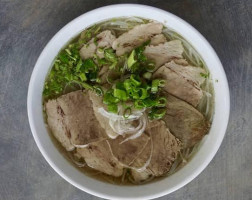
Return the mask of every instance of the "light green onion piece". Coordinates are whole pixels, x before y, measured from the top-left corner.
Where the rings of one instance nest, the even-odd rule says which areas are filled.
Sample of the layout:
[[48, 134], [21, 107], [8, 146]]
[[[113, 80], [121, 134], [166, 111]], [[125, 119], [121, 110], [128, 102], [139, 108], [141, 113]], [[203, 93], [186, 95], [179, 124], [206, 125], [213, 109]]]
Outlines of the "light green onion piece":
[[79, 72], [82, 65], [82, 60], [80, 59], [77, 64], [76, 67], [76, 71]]
[[123, 84], [124, 84], [125, 89], [128, 91], [130, 91], [132, 88], [131, 80], [127, 79], [126, 79]]
[[165, 107], [167, 102], [167, 99], [164, 97], [160, 97], [157, 102], [156, 106], [159, 107]]
[[117, 98], [113, 96], [112, 91], [107, 91], [104, 95], [103, 99], [103, 103], [105, 104], [118, 103], [120, 100]]
[[139, 77], [140, 76], [132, 75], [131, 74], [130, 79], [135, 86], [140, 86], [141, 85], [141, 81]]
[[109, 67], [109, 69], [115, 69], [116, 65], [117, 65], [117, 61], [113, 62]]
[[99, 86], [94, 86], [94, 89], [97, 94], [97, 95], [102, 96], [103, 94], [103, 89]]
[[84, 82], [78, 82], [83, 88], [93, 90], [94, 88], [90, 85]]
[[146, 107], [144, 103], [142, 103], [144, 102], [140, 100], [136, 100], [134, 103], [134, 107], [137, 109], [141, 109]]
[[149, 62], [146, 66], [146, 70], [149, 72], [153, 72], [155, 68], [155, 64], [153, 62]]
[[127, 101], [128, 99], [127, 93], [123, 90], [119, 89], [114, 89], [113, 95], [115, 95], [113, 96], [123, 101]]
[[71, 55], [71, 51], [69, 49], [65, 49], [66, 52], [70, 55]]
[[79, 76], [81, 80], [82, 81], [86, 81], [87, 79], [87, 78], [85, 74], [86, 73], [80, 73]]
[[165, 81], [164, 80], [154, 79], [156, 80], [152, 80], [151, 92], [154, 93], [158, 92], [158, 88], [160, 87], [164, 87], [165, 83]]
[[115, 104], [108, 104], [107, 107], [109, 112], [117, 113], [118, 111], [118, 106]]
[[158, 108], [152, 108], [151, 112], [149, 114], [149, 118], [152, 119], [160, 119], [164, 116], [166, 112], [166, 108], [156, 109]]
[[104, 51], [104, 55], [105, 59], [109, 61], [115, 63], [113, 62], [117, 62], [117, 58], [114, 52], [113, 53], [113, 49], [109, 48], [111, 49], [105, 49]]
[[143, 76], [144, 78], [149, 80], [151, 78], [152, 74], [151, 72], [147, 72], [143, 74]]
[[131, 107], [128, 107], [124, 110], [123, 117], [126, 119], [131, 115], [132, 111]]
[[138, 61], [136, 59], [135, 61], [135, 57], [136, 53], [135, 50], [133, 50], [127, 60], [127, 64], [129, 69]]
[[148, 96], [147, 90], [143, 88], [140, 88], [140, 92], [139, 99], [146, 99]]

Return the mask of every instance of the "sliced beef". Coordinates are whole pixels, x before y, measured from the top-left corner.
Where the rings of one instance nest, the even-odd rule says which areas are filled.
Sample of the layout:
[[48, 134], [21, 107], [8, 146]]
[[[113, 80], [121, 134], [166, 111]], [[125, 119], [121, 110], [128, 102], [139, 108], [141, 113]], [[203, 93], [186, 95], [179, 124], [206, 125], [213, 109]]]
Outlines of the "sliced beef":
[[105, 30], [97, 35], [97, 36], [93, 38], [86, 44], [80, 49], [80, 55], [82, 58], [83, 59], [92, 58], [95, 53], [101, 58], [105, 57], [104, 56], [103, 52], [98, 51], [98, 48], [107, 48], [111, 47], [114, 40], [116, 39], [114, 35], [109, 30]]
[[181, 41], [177, 40], [174, 40], [160, 44], [156, 46], [152, 45], [148, 46], [147, 45], [144, 51], [144, 53], [149, 59], [154, 61], [156, 66], [155, 70], [159, 68], [162, 65], [172, 60], [172, 59], [183, 58], [182, 55], [184, 49], [182, 45]]
[[[81, 91], [76, 91], [67, 94], [60, 97], [55, 100], [49, 100], [46, 104], [46, 112], [48, 116], [48, 124], [53, 133], [58, 140], [66, 147], [66, 144], [70, 145], [69, 144], [77, 146], [79, 145], [83, 146], [103, 139], [105, 138], [104, 129], [100, 125], [94, 114], [92, 102], [90, 101], [89, 96]], [[68, 142], [67, 137], [69, 140]]]
[[109, 149], [109, 145], [106, 139], [89, 145], [88, 147], [82, 148], [77, 148], [77, 153], [82, 157], [83, 157], [88, 166], [104, 173], [117, 177], [121, 176], [123, 173], [123, 166], [119, 164], [119, 162], [114, 158]]
[[197, 67], [189, 66], [184, 67], [186, 66], [179, 65], [172, 61], [168, 63], [167, 63], [161, 67], [153, 74], [153, 78], [161, 78], [165, 80], [166, 81], [164, 89], [167, 92], [189, 103], [195, 107], [198, 105], [203, 95], [203, 93], [200, 87], [201, 78], [202, 78], [200, 74], [203, 69]]
[[152, 23], [138, 25], [134, 27], [134, 28], [118, 37], [113, 43], [112, 47], [116, 50], [116, 54], [119, 56], [131, 51], [138, 46], [139, 46], [146, 41], [148, 41], [153, 36], [161, 33], [162, 31], [163, 25], [160, 23], [154, 22], [150, 22]]
[[150, 135], [152, 139], [153, 147], [152, 155], [150, 163], [148, 167], [146, 168], [148, 169], [156, 176], [161, 176], [168, 172], [169, 171], [179, 152], [181, 148], [181, 142], [173, 135], [170, 132], [163, 121], [155, 121], [150, 123], [152, 124], [146, 129], [146, 133]]
[[158, 45], [162, 43], [164, 43], [168, 40], [166, 38], [163, 34], [160, 34], [156, 35], [151, 38], [150, 45], [154, 45], [154, 46]]
[[[146, 130], [146, 134], [150, 135], [151, 139], [152, 140], [150, 144], [151, 152], [151, 158], [149, 164], [145, 170], [141, 171], [132, 170], [131, 176], [132, 175], [134, 179], [134, 180], [141, 181], [143, 181], [145, 177], [146, 178], [147, 178], [152, 175], [157, 176], [161, 176], [165, 174], [169, 171], [179, 152], [181, 148], [181, 143], [176, 137], [172, 135], [166, 126], [164, 122], [160, 120], [161, 121], [154, 121], [150, 122]], [[141, 155], [138, 158], [148, 155], [148, 151], [143, 151]], [[135, 163], [136, 162], [140, 162], [136, 159]]]
[[173, 60], [176, 64], [184, 66], [188, 66], [189, 64], [187, 60], [185, 59], [183, 59], [179, 58], [181, 59], [173, 59]]
[[208, 122], [205, 118], [199, 111], [189, 104], [167, 93], [165, 95], [167, 99], [167, 110], [166, 114], [163, 119], [170, 130], [172, 134], [179, 138], [183, 145], [183, 148], [191, 147], [201, 140], [206, 133], [208, 132], [209, 128], [209, 124]]
[[145, 134], [144, 134], [139, 137], [135, 139], [126, 141], [127, 142], [123, 142], [125, 139], [125, 137], [120, 136], [113, 140], [108, 140], [109, 143], [111, 148], [112, 153], [118, 160], [118, 161], [126, 166], [131, 166], [139, 168], [143, 167], [144, 163], [145, 162], [142, 162], [142, 166], [140, 165], [136, 166], [131, 164], [140, 156], [140, 155], [146, 148], [147, 145], [149, 145], [150, 137]]
[[98, 110], [99, 108], [103, 108], [104, 106], [103, 102], [102, 101], [102, 97], [98, 96], [97, 96], [95, 92], [90, 91], [88, 92], [89, 96], [89, 97], [92, 102], [92, 108], [94, 112], [94, 114], [99, 123], [99, 124], [105, 131], [107, 135], [111, 138], [115, 138], [119, 135], [117, 133], [113, 131], [113, 130], [109, 124], [109, 119], [103, 116]]
[[45, 107], [47, 115], [47, 122], [49, 127], [51, 131], [55, 137], [62, 145], [65, 149], [69, 151], [74, 149], [74, 147], [71, 142], [70, 140], [71, 136], [66, 126], [64, 118], [64, 114], [62, 110], [57, 101], [58, 100], [49, 100], [45, 105]]

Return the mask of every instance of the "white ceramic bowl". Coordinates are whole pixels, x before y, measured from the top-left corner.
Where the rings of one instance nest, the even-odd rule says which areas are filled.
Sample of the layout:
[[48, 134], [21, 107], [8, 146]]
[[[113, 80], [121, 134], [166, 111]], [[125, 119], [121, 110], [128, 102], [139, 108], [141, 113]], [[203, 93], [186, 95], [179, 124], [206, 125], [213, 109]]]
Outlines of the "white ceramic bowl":
[[[99, 197], [111, 199], [147, 199], [156, 198], [170, 193], [180, 188], [188, 183], [201, 173], [213, 158], [219, 148], [224, 136], [228, 122], [230, 106], [229, 90], [226, 76], [221, 63], [214, 50], [202, 35], [190, 25], [176, 16], [168, 12], [155, 8], [147, 6], [132, 4], [119, 4], [100, 8], [86, 13], [73, 20], [64, 27], [51, 39], [42, 52], [36, 63], [30, 80], [27, 103], [29, 122], [34, 138], [39, 149], [47, 161], [56, 172], [71, 184], [84, 191]], [[42, 92], [45, 79], [55, 57], [63, 46], [72, 38], [78, 34], [87, 27], [95, 23], [108, 19], [123, 16], [138, 16], [163, 22], [166, 26], [171, 28], [181, 35], [192, 44], [195, 49], [199, 52], [206, 63], [211, 73], [213, 79], [219, 82], [213, 81], [215, 93], [215, 113], [212, 125], [209, 133], [203, 141], [199, 150], [189, 163], [179, 171], [172, 175], [159, 181], [143, 185], [135, 186], [125, 186], [113, 185], [103, 182], [101, 182], [86, 176], [75, 168], [62, 156], [54, 145], [49, 136], [45, 127], [42, 112]]]

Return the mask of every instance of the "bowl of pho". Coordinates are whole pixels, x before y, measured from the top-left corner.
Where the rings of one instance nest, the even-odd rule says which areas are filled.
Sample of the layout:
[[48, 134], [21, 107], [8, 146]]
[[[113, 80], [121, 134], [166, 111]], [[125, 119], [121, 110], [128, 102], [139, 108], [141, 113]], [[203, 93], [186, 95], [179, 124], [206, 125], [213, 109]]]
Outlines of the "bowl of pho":
[[203, 171], [215, 155], [224, 137], [229, 117], [229, 91], [226, 76], [220, 61], [214, 50], [202, 35], [186, 22], [171, 13], [152, 7], [133, 4], [123, 4], [104, 7], [85, 13], [64, 26], [48, 43], [39, 57], [33, 71], [30, 81], [27, 102], [29, 121], [33, 136], [40, 151], [52, 168], [67, 181], [82, 190], [99, 197], [110, 199], [147, 199], [156, 198], [170, 193], [180, 188], [192, 180]]

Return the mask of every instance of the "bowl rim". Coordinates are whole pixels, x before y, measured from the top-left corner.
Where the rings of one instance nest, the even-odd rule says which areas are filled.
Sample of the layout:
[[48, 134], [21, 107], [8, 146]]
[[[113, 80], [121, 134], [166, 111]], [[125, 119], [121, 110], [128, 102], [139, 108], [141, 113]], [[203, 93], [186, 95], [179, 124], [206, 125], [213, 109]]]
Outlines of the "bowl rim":
[[[162, 10], [161, 9], [149, 6], [137, 4], [116, 4], [95, 9], [85, 13], [74, 19], [57, 32], [47, 44], [40, 55], [36, 63], [31, 76], [28, 89], [27, 100], [27, 109], [29, 122], [32, 134], [37, 145], [44, 158], [57, 173], [67, 181], [76, 187], [88, 193], [102, 198], [115, 199], [129, 199], [131, 198], [138, 199], [149, 198], [147, 199], [157, 198], [168, 194], [182, 187], [191, 181], [201, 173], [205, 169], [219, 149], [225, 134], [227, 128], [230, 110], [230, 100], [228, 82], [222, 65], [217, 55], [214, 50], [208, 42], [198, 31], [185, 21], [170, 12]], [[224, 115], [222, 118], [222, 124], [219, 131], [218, 140], [213, 143], [213, 147], [199, 166], [195, 166], [195, 170], [182, 181], [176, 184], [172, 187], [165, 190], [159, 191], [148, 192], [152, 187], [138, 186], [134, 186], [136, 187], [144, 189], [146, 193], [142, 193], [138, 196], [131, 196], [130, 192], [126, 192], [130, 195], [125, 194], [121, 196], [114, 193], [114, 189], [111, 193], [107, 192], [114, 188], [120, 190], [119, 187], [113, 185], [105, 186], [109, 184], [101, 184], [105, 189], [102, 191], [80, 184], [75, 180], [65, 171], [61, 169], [53, 158], [47, 153], [46, 145], [41, 142], [38, 129], [35, 124], [35, 117], [36, 113], [33, 108], [34, 100], [34, 95], [41, 95], [35, 92], [35, 87], [36, 79], [41, 68], [41, 61], [46, 58], [46, 53], [50, 45], [52, 45], [58, 36], [65, 31], [66, 32], [72, 24], [79, 22], [86, 17], [100, 15], [105, 12], [112, 12], [118, 10], [123, 10], [136, 9], [146, 12], [150, 12], [151, 11], [156, 14], [162, 14], [175, 21], [182, 24], [195, 35], [200, 42], [205, 45], [208, 51], [207, 54], [214, 59], [218, 68], [221, 78], [224, 97], [224, 103], [223, 107], [224, 111]], [[133, 194], [137, 190], [127, 186], [122, 187], [131, 190]], [[64, 42], [64, 45], [69, 41], [68, 40]], [[99, 185], [96, 179], [94, 182]], [[160, 183], [156, 182], [149, 185]], [[150, 15], [150, 19], [154, 18]], [[138, 14], [141, 18], [141, 13]], [[75, 33], [76, 36], [79, 33]], [[187, 165], [191, 162], [191, 160]]]

